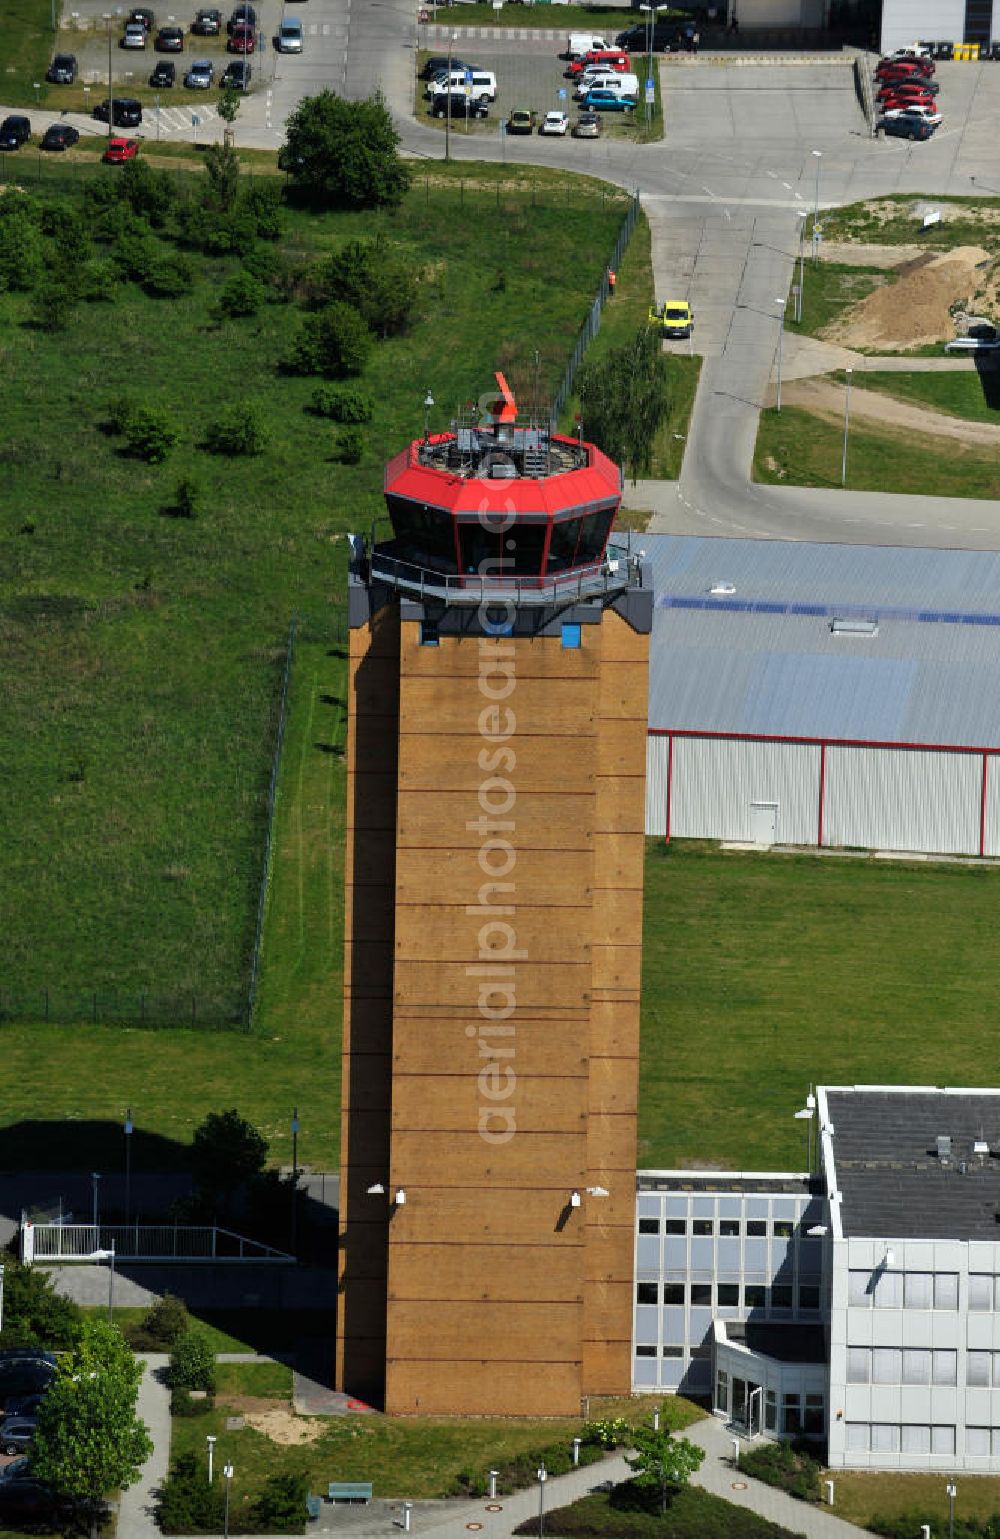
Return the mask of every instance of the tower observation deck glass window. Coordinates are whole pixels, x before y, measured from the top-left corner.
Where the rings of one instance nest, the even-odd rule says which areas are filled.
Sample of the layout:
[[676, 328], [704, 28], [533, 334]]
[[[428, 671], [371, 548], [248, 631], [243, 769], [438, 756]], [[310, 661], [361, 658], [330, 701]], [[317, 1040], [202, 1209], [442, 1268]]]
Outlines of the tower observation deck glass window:
[[547, 529], [546, 522], [523, 522], [519, 519], [505, 529], [492, 529], [478, 519], [459, 525], [459, 543], [463, 574], [497, 578], [540, 575], [542, 568], [542, 557]]

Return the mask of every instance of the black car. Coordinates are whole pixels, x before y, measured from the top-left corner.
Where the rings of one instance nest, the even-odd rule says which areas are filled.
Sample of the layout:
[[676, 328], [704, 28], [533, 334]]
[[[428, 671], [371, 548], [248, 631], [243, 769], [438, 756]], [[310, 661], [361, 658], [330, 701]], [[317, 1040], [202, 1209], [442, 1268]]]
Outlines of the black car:
[[23, 1359], [8, 1362], [0, 1366], [0, 1403], [6, 1411], [8, 1404], [28, 1396], [43, 1393], [49, 1388], [55, 1375], [55, 1367], [44, 1361]]
[[155, 66], [149, 78], [149, 85], [154, 88], [169, 88], [174, 86], [176, 77], [176, 66], [173, 61], [159, 60]]
[[19, 1417], [6, 1414], [0, 1426], [0, 1451], [7, 1455], [18, 1455], [26, 1452], [30, 1445], [36, 1429], [36, 1420], [35, 1416]]
[[178, 52], [183, 51], [184, 43], [183, 29], [176, 26], [167, 26], [159, 29], [154, 42], [154, 48], [161, 52]]
[[143, 25], [148, 32], [153, 30], [155, 26], [155, 15], [151, 9], [144, 7], [138, 7], [131, 10], [128, 17], [128, 22]]
[[52, 1519], [68, 1513], [70, 1509], [66, 1501], [58, 1497], [33, 1475], [28, 1459], [22, 1456], [5, 1468], [0, 1476], [0, 1517], [18, 1522], [29, 1523], [36, 1520]]
[[463, 70], [467, 67], [462, 60], [456, 57], [450, 59], [446, 56], [431, 56], [426, 62], [420, 73], [420, 78], [426, 80], [432, 79], [439, 75], [446, 75], [450, 66], [452, 70]]
[[74, 127], [62, 122], [50, 125], [46, 130], [41, 141], [40, 149], [48, 151], [63, 151], [76, 144], [80, 137], [79, 131]]
[[231, 60], [227, 66], [221, 78], [221, 84], [223, 88], [232, 88], [245, 91], [249, 88], [252, 72], [252, 67], [248, 59], [241, 58]]
[[54, 1369], [57, 1365], [58, 1360], [55, 1355], [40, 1348], [32, 1346], [20, 1346], [0, 1350], [0, 1369], [8, 1363], [29, 1361], [45, 1363]]
[[26, 116], [18, 115], [8, 115], [0, 125], [0, 151], [15, 151], [30, 140], [31, 132], [30, 120]]
[[1000, 41], [996, 40], [991, 40], [988, 48], [988, 52], [984, 52], [983, 56], [988, 58], [993, 61], [1000, 61]]
[[77, 76], [78, 70], [76, 55], [61, 53], [55, 55], [46, 73], [46, 80], [51, 83], [64, 84], [73, 84]]
[[678, 23], [676, 19], [672, 21], [658, 21], [653, 23], [651, 45], [648, 28], [641, 24], [634, 24], [617, 35], [615, 41], [617, 46], [638, 53], [647, 52], [651, 46], [654, 52], [682, 51], [691, 47], [698, 27], [692, 22]]
[[905, 115], [897, 118], [883, 118], [879, 120], [878, 127], [886, 135], [906, 138], [912, 140], [928, 140], [932, 135], [936, 126], [916, 116]]
[[5, 1414], [8, 1417], [35, 1416], [45, 1397], [43, 1392], [8, 1399]]
[[485, 95], [474, 99], [461, 92], [435, 94], [429, 112], [436, 118], [443, 119], [449, 116], [452, 120], [465, 118], [482, 119], [488, 117], [489, 109], [489, 100]]
[[236, 26], [247, 26], [256, 30], [257, 22], [257, 14], [253, 5], [246, 3], [240, 3], [235, 6], [227, 23], [227, 33], [231, 36]]
[[204, 8], [198, 10], [191, 30], [194, 34], [202, 36], [212, 36], [220, 34], [222, 29], [222, 15], [220, 10], [213, 8]]
[[[142, 104], [136, 99], [115, 97], [113, 101], [113, 125], [123, 127], [135, 127], [142, 123]], [[109, 101], [106, 99], [93, 108], [93, 117], [104, 122], [108, 122], [109, 112]]]

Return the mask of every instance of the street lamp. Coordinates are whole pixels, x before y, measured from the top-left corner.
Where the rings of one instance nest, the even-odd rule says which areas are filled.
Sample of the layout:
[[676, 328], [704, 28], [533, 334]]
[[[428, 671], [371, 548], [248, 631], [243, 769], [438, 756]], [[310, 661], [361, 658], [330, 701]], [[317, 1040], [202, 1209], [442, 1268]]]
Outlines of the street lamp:
[[448, 68], [446, 80], [446, 134], [445, 157], [446, 163], [450, 158], [450, 131], [452, 84], [451, 80], [453, 51], [454, 45], [457, 40], [457, 33], [451, 31], [449, 35], [448, 56]]
[[101, 1180], [100, 1173], [92, 1172], [92, 1193], [93, 1227], [95, 1231], [94, 1248], [98, 1248], [99, 1238], [98, 1226], [99, 1222], [99, 1184]]
[[424, 443], [428, 442], [429, 438], [429, 412], [434, 407], [435, 403], [431, 390], [428, 388], [423, 402], [424, 408]]
[[128, 1224], [130, 1218], [131, 1202], [131, 1139], [133, 1131], [133, 1124], [131, 1116], [131, 1108], [127, 1106], [123, 1128], [125, 1143], [125, 1223]]
[[217, 1440], [215, 1435], [207, 1435], [206, 1439], [208, 1450], [208, 1482], [211, 1486], [213, 1482], [213, 1469], [214, 1447]]
[[109, 1261], [109, 1284], [108, 1307], [109, 1322], [113, 1324], [113, 1301], [115, 1258], [115, 1249], [113, 1241], [110, 1249], [98, 1249], [93, 1252], [92, 1259], [99, 1261]]
[[544, 1497], [545, 1483], [548, 1477], [547, 1470], [543, 1462], [536, 1471], [539, 1484], [539, 1539], [544, 1539]]
[[949, 1539], [954, 1539], [954, 1510], [955, 1500], [957, 1493], [957, 1487], [953, 1482], [949, 1482], [945, 1489], [949, 1499]]
[[842, 487], [846, 487], [848, 444], [850, 395], [853, 369], [849, 366], [846, 370], [846, 383], [842, 459]]
[[820, 172], [822, 156], [822, 151], [813, 149], [811, 153], [815, 159], [815, 191], [813, 225], [813, 261], [816, 262], [818, 251], [818, 234], [817, 229], [819, 200]]
[[[649, 81], [652, 77], [652, 63], [653, 41], [655, 26], [655, 17], [661, 6], [656, 4], [642, 3], [639, 6], [640, 11], [647, 13], [647, 65], [646, 80]], [[647, 98], [645, 105], [645, 117], [648, 125], [651, 112], [651, 105]]]
[[798, 292], [796, 298], [796, 308], [795, 319], [797, 324], [801, 324], [803, 313], [804, 281], [804, 229], [808, 214], [807, 210], [799, 210], [799, 279]]
[[228, 1539], [229, 1531], [230, 1488], [234, 1470], [232, 1462], [226, 1462], [223, 1469], [223, 1473], [225, 1480], [224, 1528], [224, 1539]]
[[794, 1114], [795, 1120], [804, 1120], [808, 1121], [807, 1136], [807, 1169], [811, 1174], [813, 1165], [812, 1154], [812, 1142], [813, 1118], [816, 1106], [816, 1099], [810, 1088], [804, 1108]]
[[776, 410], [780, 415], [781, 407], [782, 365], [782, 353], [784, 324], [785, 300], [777, 297], [774, 301], [779, 308], [778, 314], [779, 324], [777, 355], [777, 373]]
[[108, 107], [108, 138], [113, 135], [113, 111], [114, 107], [112, 77], [112, 48], [111, 25], [113, 18], [112, 13], [103, 13], [102, 19], [106, 21], [108, 49], [108, 90], [109, 94]]
[[291, 1253], [296, 1255], [297, 1229], [297, 1180], [298, 1176], [297, 1155], [297, 1141], [300, 1123], [298, 1116], [297, 1105], [293, 1109], [291, 1124], [293, 1163], [291, 1201]]
[[0, 1264], [0, 1332], [2, 1332], [3, 1324], [3, 1296], [4, 1266]]

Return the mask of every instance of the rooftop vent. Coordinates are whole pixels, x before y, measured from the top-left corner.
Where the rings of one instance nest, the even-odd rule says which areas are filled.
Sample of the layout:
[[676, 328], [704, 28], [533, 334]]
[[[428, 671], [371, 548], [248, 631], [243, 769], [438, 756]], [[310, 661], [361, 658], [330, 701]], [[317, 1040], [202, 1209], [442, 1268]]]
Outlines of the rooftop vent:
[[946, 1163], [950, 1160], [952, 1152], [952, 1140], [950, 1135], [940, 1135], [936, 1137], [936, 1151], [939, 1161]]
[[722, 581], [718, 581], [713, 583], [709, 591], [710, 595], [715, 596], [729, 596], [735, 593], [735, 585], [729, 582]]
[[879, 625], [877, 619], [871, 619], [844, 617], [833, 617], [829, 628], [832, 634], [860, 637], [874, 637], [878, 635]]

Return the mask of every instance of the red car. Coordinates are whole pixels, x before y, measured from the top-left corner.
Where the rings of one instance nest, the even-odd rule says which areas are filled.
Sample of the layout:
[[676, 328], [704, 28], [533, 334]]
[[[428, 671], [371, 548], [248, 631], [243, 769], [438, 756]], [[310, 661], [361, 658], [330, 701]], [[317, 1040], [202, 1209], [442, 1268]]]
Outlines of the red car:
[[238, 23], [233, 28], [227, 42], [227, 50], [234, 53], [251, 54], [255, 52], [255, 31], [253, 27], [244, 23]]
[[883, 85], [877, 94], [877, 100], [881, 102], [892, 96], [908, 100], [925, 100], [933, 103], [936, 94], [929, 86], [923, 83], [911, 82], [903, 82]]
[[599, 65], [608, 72], [623, 73], [631, 73], [631, 63], [628, 53], [619, 49], [610, 50], [592, 50], [570, 63], [565, 73], [568, 77], [580, 75], [587, 69]]
[[880, 77], [888, 72], [915, 73], [931, 76], [935, 73], [935, 66], [932, 60], [919, 56], [900, 56], [881, 60], [876, 69], [876, 75]]
[[128, 139], [121, 137], [113, 137], [108, 140], [103, 159], [106, 163], [122, 163], [136, 157], [139, 147], [139, 141], [135, 139]]

